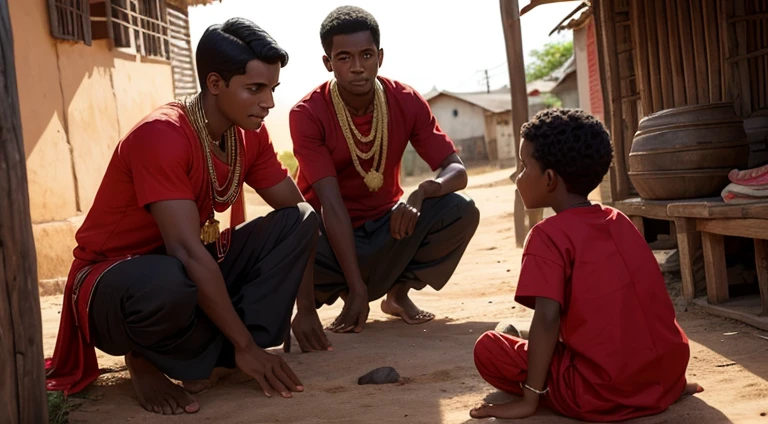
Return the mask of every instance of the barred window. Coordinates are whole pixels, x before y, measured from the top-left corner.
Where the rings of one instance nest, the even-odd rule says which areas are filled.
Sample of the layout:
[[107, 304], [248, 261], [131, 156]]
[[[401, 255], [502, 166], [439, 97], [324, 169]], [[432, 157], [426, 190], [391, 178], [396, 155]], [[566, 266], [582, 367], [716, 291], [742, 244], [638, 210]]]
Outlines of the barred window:
[[49, 18], [51, 31], [51, 35], [55, 38], [66, 40], [81, 41], [90, 46], [92, 43], [92, 38], [90, 12], [90, 0], [48, 0]]
[[128, 48], [143, 56], [170, 60], [170, 43], [165, 4], [164, 0], [106, 0], [105, 9], [107, 32], [116, 48]]

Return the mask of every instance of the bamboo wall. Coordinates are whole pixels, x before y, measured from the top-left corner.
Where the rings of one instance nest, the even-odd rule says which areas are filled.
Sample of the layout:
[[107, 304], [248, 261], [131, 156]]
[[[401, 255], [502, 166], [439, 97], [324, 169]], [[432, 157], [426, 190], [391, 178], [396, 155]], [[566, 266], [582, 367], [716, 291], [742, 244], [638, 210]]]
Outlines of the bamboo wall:
[[614, 199], [623, 199], [636, 194], [627, 177], [627, 163], [633, 137], [641, 118], [662, 109], [733, 100], [738, 114], [748, 121], [746, 125], [758, 128], [754, 137], [752, 154], [756, 159], [753, 164], [768, 160], [768, 0], [593, 0], [598, 36], [598, 45], [603, 59], [602, 70], [607, 122], [610, 126], [616, 152]]

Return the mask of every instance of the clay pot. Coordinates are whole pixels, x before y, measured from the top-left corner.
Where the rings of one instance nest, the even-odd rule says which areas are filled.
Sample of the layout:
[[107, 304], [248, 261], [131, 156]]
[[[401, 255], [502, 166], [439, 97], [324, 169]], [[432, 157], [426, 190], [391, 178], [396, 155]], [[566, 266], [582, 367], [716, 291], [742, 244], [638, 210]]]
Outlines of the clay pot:
[[718, 196], [723, 188], [729, 184], [728, 174], [732, 168], [720, 168], [718, 169], [663, 171], [629, 172], [629, 177], [641, 197], [648, 200], [667, 200], [712, 197]]
[[664, 110], [641, 119], [629, 156], [629, 177], [642, 198], [653, 200], [704, 197], [715, 195], [728, 183], [727, 172], [732, 169], [746, 167], [749, 159], [749, 144], [744, 128], [744, 122], [735, 112], [732, 102], [722, 102]]

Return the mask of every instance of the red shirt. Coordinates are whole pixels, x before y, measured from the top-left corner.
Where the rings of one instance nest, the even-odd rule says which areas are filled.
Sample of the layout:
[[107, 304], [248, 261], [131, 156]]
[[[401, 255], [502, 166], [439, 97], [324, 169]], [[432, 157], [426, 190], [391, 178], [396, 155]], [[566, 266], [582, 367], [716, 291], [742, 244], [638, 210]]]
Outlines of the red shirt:
[[626, 216], [614, 209], [594, 206], [566, 210], [538, 224], [531, 230], [524, 249], [522, 267], [515, 298], [521, 304], [533, 309], [536, 297], [548, 298], [561, 303], [560, 336], [567, 350], [560, 368], [564, 375], [552, 377], [561, 379], [571, 393], [552, 394], [565, 414], [588, 420], [604, 420], [607, 416], [616, 421], [663, 411], [681, 396], [686, 380], [685, 373], [689, 357], [687, 338], [676, 322], [674, 309], [657, 262], [644, 239]]
[[[73, 252], [75, 257], [65, 289], [61, 322], [53, 357], [46, 361], [48, 390], [63, 390], [67, 394], [79, 392], [100, 375], [88, 326], [88, 310], [93, 290], [101, 275], [112, 266], [132, 256], [163, 252], [163, 239], [156, 222], [145, 207], [151, 203], [167, 200], [191, 200], [195, 202], [200, 214], [200, 226], [204, 223], [211, 211], [210, 179], [201, 145], [180, 105], [172, 103], [157, 109], [140, 122], [116, 147], [92, 206], [76, 237], [78, 245]], [[238, 184], [246, 183], [257, 190], [271, 187], [283, 181], [288, 175], [278, 160], [266, 129], [263, 125], [259, 131], [238, 130], [243, 170]], [[229, 167], [214, 156], [214, 165], [219, 181], [226, 181]], [[244, 218], [233, 213], [233, 226]], [[216, 204], [216, 211], [226, 211], [227, 205]]]
[[[204, 154], [195, 132], [178, 104], [172, 103], [156, 109], [136, 126], [118, 145], [112, 157], [90, 210], [76, 237], [78, 245], [74, 252], [76, 258], [88, 261], [98, 261], [154, 252], [163, 246], [163, 240], [156, 223], [146, 207], [151, 203], [166, 200], [194, 200], [199, 211], [201, 227], [211, 212], [210, 179]], [[272, 187], [285, 179], [288, 174], [278, 160], [266, 128], [263, 124], [259, 131], [246, 131], [239, 129], [238, 134], [243, 162], [240, 185], [244, 182], [256, 190]], [[219, 183], [226, 181], [230, 167], [212, 154]], [[224, 212], [229, 205], [216, 204], [216, 212]]]
[[[377, 192], [371, 192], [354, 166], [347, 142], [338, 121], [331, 97], [329, 82], [322, 84], [299, 102], [290, 113], [290, 128], [294, 146], [294, 153], [299, 163], [297, 185], [306, 199], [316, 210], [320, 210], [320, 203], [311, 185], [326, 177], [337, 177], [342, 197], [350, 216], [353, 227], [358, 227], [368, 220], [376, 219], [387, 213], [397, 202], [403, 194], [400, 179], [401, 160], [409, 140], [417, 152], [433, 170], [437, 169], [448, 156], [456, 152], [454, 144], [440, 128], [427, 103], [419, 93], [407, 85], [382, 77], [378, 77], [385, 90], [389, 115], [387, 156], [384, 171], [384, 184]], [[353, 119], [356, 127], [363, 136], [370, 134], [373, 118], [373, 113]], [[360, 159], [361, 167], [367, 172], [371, 170], [373, 158], [366, 160]], [[365, 145], [356, 141], [357, 146], [365, 152], [372, 143]]]

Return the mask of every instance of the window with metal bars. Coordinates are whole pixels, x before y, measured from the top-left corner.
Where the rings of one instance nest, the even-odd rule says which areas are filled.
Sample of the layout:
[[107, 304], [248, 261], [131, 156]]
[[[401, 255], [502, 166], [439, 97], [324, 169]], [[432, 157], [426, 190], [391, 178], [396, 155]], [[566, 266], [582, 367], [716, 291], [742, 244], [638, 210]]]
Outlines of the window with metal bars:
[[49, 18], [51, 31], [51, 35], [55, 38], [66, 40], [81, 41], [90, 46], [92, 43], [92, 38], [90, 12], [90, 0], [48, 0]]
[[143, 56], [165, 59], [170, 59], [170, 42], [165, 3], [164, 0], [106, 0], [106, 18], [109, 35], [113, 42], [115, 47], [132, 49]]

